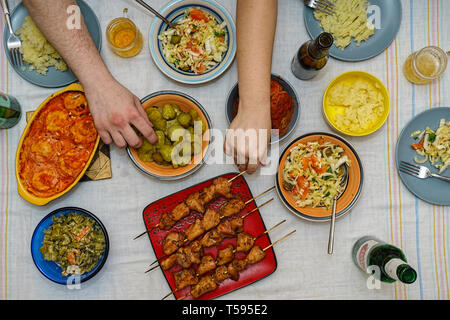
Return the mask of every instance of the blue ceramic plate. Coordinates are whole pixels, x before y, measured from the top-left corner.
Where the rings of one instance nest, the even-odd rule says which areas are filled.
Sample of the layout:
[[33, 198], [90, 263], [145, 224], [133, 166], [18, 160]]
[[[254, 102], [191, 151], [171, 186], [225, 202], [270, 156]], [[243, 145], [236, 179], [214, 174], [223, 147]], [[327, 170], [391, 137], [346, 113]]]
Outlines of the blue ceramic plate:
[[156, 65], [160, 70], [164, 74], [170, 78], [179, 82], [187, 84], [198, 84], [207, 82], [216, 78], [222, 74], [229, 68], [233, 61], [236, 53], [236, 30], [234, 22], [229, 12], [219, 4], [213, 0], [174, 0], [165, 5], [159, 12], [168, 19], [175, 22], [183, 17], [184, 12], [189, 8], [196, 7], [213, 15], [219, 23], [225, 22], [228, 36], [228, 49], [225, 53], [222, 61], [213, 68], [201, 74], [196, 74], [178, 69], [166, 60], [164, 56], [161, 43], [158, 39], [158, 35], [167, 30], [169, 26], [158, 18], [155, 18], [150, 28], [149, 41], [151, 55]]
[[[434, 131], [439, 125], [440, 120], [444, 118], [448, 121], [450, 120], [450, 107], [440, 107], [431, 109], [423, 112], [414, 117], [405, 127], [400, 134], [396, 147], [396, 157], [397, 171], [399, 166], [400, 161], [414, 163], [414, 156], [421, 158], [411, 147], [411, 145], [419, 141], [413, 139], [410, 135], [417, 130], [424, 130], [427, 126]], [[450, 205], [450, 183], [434, 178], [420, 179], [398, 171], [401, 179], [405, 186], [415, 195], [419, 198], [430, 203], [438, 205]], [[434, 173], [438, 173], [439, 170], [437, 169], [427, 161], [423, 165], [427, 167]], [[450, 177], [450, 168], [441, 173], [445, 176]]]
[[[288, 138], [295, 129], [299, 121], [300, 115], [300, 101], [296, 92], [292, 85], [278, 75], [271, 74], [271, 78], [276, 81], [282, 86], [283, 90], [287, 92], [293, 100], [293, 107], [294, 111], [291, 119], [287, 133], [280, 138], [278, 135], [272, 135], [270, 144], [280, 143]], [[236, 104], [239, 94], [238, 89], [238, 83], [236, 83], [231, 90], [228, 95], [226, 103], [226, 117], [229, 125], [230, 125], [235, 116], [235, 112]]]
[[[42, 219], [34, 231], [31, 242], [31, 252], [33, 260], [36, 266], [43, 275], [50, 280], [59, 284], [67, 285], [69, 277], [64, 276], [61, 274], [62, 270], [55, 262], [44, 260], [44, 258], [40, 251], [44, 237], [43, 231], [48, 229], [53, 223], [52, 218], [55, 216], [59, 216], [73, 212], [87, 216], [96, 222], [96, 224], [100, 226], [104, 234], [106, 243], [105, 250], [102, 256], [95, 267], [90, 272], [82, 274], [80, 278], [80, 282], [85, 282], [97, 274], [106, 262], [109, 250], [109, 238], [106, 229], [100, 220], [91, 213], [83, 209], [74, 207], [66, 207], [55, 210]], [[71, 284], [70, 279], [68, 284]]]
[[[54, 67], [49, 67], [46, 75], [41, 75], [34, 70], [29, 72], [29, 64], [23, 64], [27, 68], [23, 71], [21, 66], [16, 66], [12, 65], [7, 48], [6, 44], [10, 33], [8, 28], [4, 28], [4, 43], [5, 53], [12, 67], [21, 77], [30, 82], [41, 87], [52, 88], [63, 87], [77, 81], [77, 79], [70, 69], [62, 73]], [[100, 24], [95, 14], [89, 6], [83, 0], [77, 0], [78, 5], [84, 18], [85, 23], [94, 42], [100, 52], [102, 39]], [[11, 19], [13, 30], [19, 29], [22, 25], [25, 18], [30, 15], [22, 2], [11, 11]]]
[[[384, 51], [391, 43], [394, 39], [400, 27], [402, 16], [402, 8], [400, 0], [369, 0], [371, 5], [368, 9], [368, 17], [379, 17], [380, 21], [379, 25], [380, 29], [375, 28], [375, 33], [366, 41], [361, 42], [359, 47], [353, 40], [343, 51], [334, 45], [330, 48], [329, 53], [334, 58], [346, 61], [362, 61], [373, 57]], [[305, 6], [304, 11], [304, 20], [306, 28], [311, 38], [315, 39], [323, 30], [319, 25], [319, 21], [314, 18], [314, 10]]]

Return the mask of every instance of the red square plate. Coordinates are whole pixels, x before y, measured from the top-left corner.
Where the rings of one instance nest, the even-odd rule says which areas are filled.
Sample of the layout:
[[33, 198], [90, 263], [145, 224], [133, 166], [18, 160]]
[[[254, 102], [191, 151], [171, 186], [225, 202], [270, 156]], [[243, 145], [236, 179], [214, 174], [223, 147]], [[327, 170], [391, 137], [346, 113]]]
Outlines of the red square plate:
[[[272, 247], [265, 251], [266, 257], [258, 263], [249, 266], [239, 273], [239, 278], [236, 282], [229, 278], [219, 284], [215, 290], [200, 297], [199, 300], [205, 300], [212, 299], [245, 286], [263, 278], [269, 275], [276, 270], [277, 264], [275, 254]], [[160, 217], [164, 212], [170, 211], [177, 205], [185, 200], [189, 194], [197, 192], [212, 184], [216, 177], [168, 196], [150, 204], [143, 210], [143, 217], [147, 230], [150, 230], [154, 225], [158, 224]], [[171, 231], [185, 231], [196, 219], [203, 216], [199, 213], [192, 211], [190, 215], [180, 221], [170, 231], [165, 231], [158, 228], [153, 229], [148, 235], [156, 256], [158, 259], [164, 255], [162, 246], [164, 237]], [[258, 209], [244, 219], [244, 231], [256, 237], [267, 231]], [[240, 196], [244, 202], [254, 198], [244, 177], [240, 176], [233, 181], [231, 192], [236, 195]], [[218, 246], [204, 249], [204, 254], [209, 254], [216, 258], [218, 250], [225, 248], [230, 243], [236, 246], [236, 238], [227, 238]], [[167, 280], [172, 291], [176, 289], [173, 273], [180, 270], [180, 266], [177, 265], [172, 268], [163, 272]], [[270, 237], [266, 234], [257, 239], [255, 243], [263, 249], [271, 244]], [[185, 296], [184, 300], [194, 300], [193, 296], [186, 296], [190, 291], [190, 287], [187, 287], [174, 293], [177, 299]], [[253, 200], [237, 215], [241, 216], [259, 206]], [[219, 198], [208, 205], [213, 209], [216, 209], [226, 202], [226, 198]], [[234, 177], [239, 173], [230, 173], [220, 176], [229, 179]], [[235, 257], [240, 258], [245, 257], [246, 253], [237, 253]], [[162, 292], [162, 297], [167, 293]]]

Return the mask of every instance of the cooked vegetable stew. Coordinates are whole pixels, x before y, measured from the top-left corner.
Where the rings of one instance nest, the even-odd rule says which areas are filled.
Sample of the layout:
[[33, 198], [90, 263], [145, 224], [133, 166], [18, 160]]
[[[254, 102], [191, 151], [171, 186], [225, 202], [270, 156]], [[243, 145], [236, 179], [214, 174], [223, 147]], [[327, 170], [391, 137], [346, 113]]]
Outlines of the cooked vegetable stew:
[[43, 255], [45, 260], [54, 261], [62, 268], [62, 275], [66, 276], [70, 274], [83, 274], [92, 270], [96, 265], [104, 252], [106, 245], [105, 235], [100, 227], [95, 221], [88, 217], [74, 212], [58, 216], [52, 218], [53, 223], [48, 230], [44, 230], [44, 239], [40, 250]]

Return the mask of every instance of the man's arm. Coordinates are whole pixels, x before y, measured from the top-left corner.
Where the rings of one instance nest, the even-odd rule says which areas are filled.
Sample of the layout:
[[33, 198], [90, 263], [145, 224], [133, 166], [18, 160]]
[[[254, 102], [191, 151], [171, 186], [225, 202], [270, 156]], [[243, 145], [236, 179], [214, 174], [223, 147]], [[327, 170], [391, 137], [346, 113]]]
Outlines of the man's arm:
[[139, 147], [142, 142], [132, 127], [140, 131], [151, 143], [155, 143], [157, 138], [138, 98], [114, 79], [104, 63], [82, 19], [80, 29], [69, 29], [66, 24], [69, 17], [67, 10], [69, 6], [77, 4], [74, 0], [25, 0], [23, 1], [35, 23], [47, 39], [60, 54], [84, 87], [90, 109], [100, 136], [104, 142], [108, 144], [114, 141], [117, 146], [124, 147], [128, 144], [134, 147]]
[[[243, 129], [243, 131], [252, 130], [267, 129], [267, 135], [263, 140], [267, 142], [262, 145], [248, 143], [249, 145], [238, 144], [231, 130], [227, 133], [225, 145], [228, 154], [234, 156], [236, 163], [241, 171], [247, 170], [248, 173], [252, 173], [258, 168], [259, 164], [265, 164], [268, 143], [270, 138], [271, 121], [270, 110], [270, 89], [272, 56], [277, 17], [277, 0], [238, 0], [237, 5], [237, 52], [239, 95], [239, 104], [238, 113], [230, 126], [232, 130]], [[238, 158], [245, 158], [245, 163], [239, 163]]]

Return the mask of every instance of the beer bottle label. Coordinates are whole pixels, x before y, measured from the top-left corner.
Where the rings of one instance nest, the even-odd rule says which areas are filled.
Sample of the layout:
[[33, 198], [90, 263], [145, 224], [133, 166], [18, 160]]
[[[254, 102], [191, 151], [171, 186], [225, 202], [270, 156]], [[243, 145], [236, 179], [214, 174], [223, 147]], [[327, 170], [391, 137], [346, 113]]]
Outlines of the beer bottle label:
[[359, 267], [365, 272], [369, 272], [367, 271], [368, 265], [368, 258], [370, 250], [375, 246], [379, 244], [379, 242], [372, 239], [363, 243], [359, 248], [356, 253], [356, 262]]

